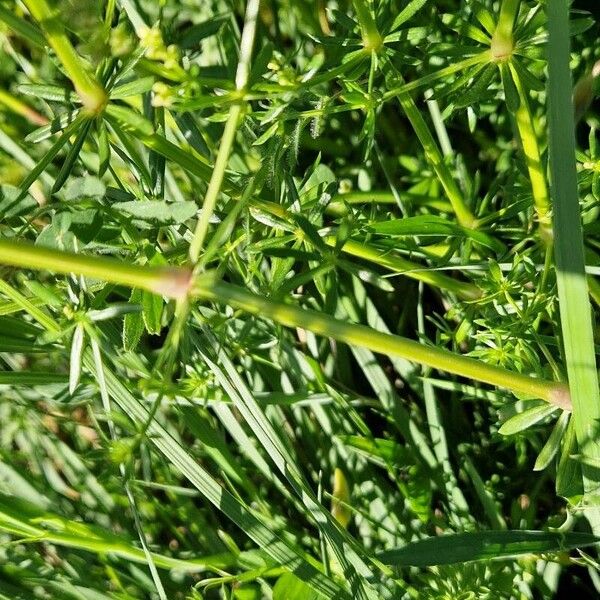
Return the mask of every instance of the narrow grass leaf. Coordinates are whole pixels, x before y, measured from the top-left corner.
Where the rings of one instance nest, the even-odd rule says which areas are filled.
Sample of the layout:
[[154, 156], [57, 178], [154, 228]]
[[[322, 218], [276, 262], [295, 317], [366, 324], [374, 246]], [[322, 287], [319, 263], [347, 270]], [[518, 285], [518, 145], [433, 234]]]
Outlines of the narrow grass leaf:
[[390, 550], [379, 554], [378, 559], [387, 564], [399, 567], [415, 566], [420, 567], [461, 563], [472, 561], [503, 560], [522, 556], [564, 552], [597, 544], [600, 540], [594, 534], [574, 532], [565, 533], [538, 531], [517, 530], [513, 531], [496, 531], [476, 532], [432, 537], [412, 543], [395, 550]]
[[531, 427], [543, 420], [549, 416], [558, 409], [555, 406], [541, 405], [526, 410], [513, 416], [503, 423], [498, 432], [503, 435], [513, 435]]
[[559, 417], [549, 437], [536, 459], [533, 469], [535, 471], [540, 471], [545, 469], [556, 455], [560, 449], [560, 445], [570, 419], [570, 414], [564, 411]]
[[[598, 425], [600, 421], [600, 393], [594, 346], [594, 336], [588, 287], [586, 277], [582, 226], [580, 213], [575, 154], [575, 131], [570, 64], [570, 44], [569, 5], [563, 0], [548, 0], [547, 6], [549, 35], [547, 48], [548, 64], [549, 141], [552, 201], [554, 210], [555, 254], [561, 326], [567, 370], [573, 405], [573, 414], [579, 450], [582, 454], [600, 460], [600, 439]], [[600, 482], [598, 472], [583, 465], [584, 487], [588, 490], [597, 489]], [[594, 532], [600, 533], [600, 509], [586, 511]]]

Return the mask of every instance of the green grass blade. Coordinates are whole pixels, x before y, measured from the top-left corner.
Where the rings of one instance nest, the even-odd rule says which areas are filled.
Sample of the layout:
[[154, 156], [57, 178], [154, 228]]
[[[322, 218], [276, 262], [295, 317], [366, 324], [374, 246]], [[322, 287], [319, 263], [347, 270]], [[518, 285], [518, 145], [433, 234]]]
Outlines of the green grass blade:
[[422, 567], [483, 560], [501, 560], [525, 555], [563, 552], [596, 544], [600, 539], [592, 534], [575, 532], [566, 533], [518, 530], [516, 531], [495, 531], [464, 533], [429, 538], [409, 544], [399, 549], [386, 551], [377, 557], [386, 564], [402, 567], [411, 566]]
[[[573, 405], [573, 416], [580, 453], [593, 459], [600, 459], [600, 396], [595, 354], [590, 302], [586, 278], [582, 227], [580, 217], [575, 154], [574, 111], [571, 96], [572, 84], [570, 68], [569, 12], [568, 5], [564, 0], [548, 0], [549, 33], [548, 52], [549, 82], [548, 89], [551, 186], [554, 214], [555, 254], [562, 334], [562, 338]], [[584, 486], [587, 492], [596, 489], [600, 483], [597, 471], [583, 466]], [[595, 510], [586, 512], [593, 515], [594, 531], [600, 533], [600, 514]]]

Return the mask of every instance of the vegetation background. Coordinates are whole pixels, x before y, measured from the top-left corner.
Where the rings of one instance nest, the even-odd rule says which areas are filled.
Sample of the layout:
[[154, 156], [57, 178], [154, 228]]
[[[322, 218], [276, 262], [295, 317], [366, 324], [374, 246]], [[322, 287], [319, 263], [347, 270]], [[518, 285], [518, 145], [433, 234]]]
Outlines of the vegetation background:
[[0, 419], [0, 599], [226, 599], [407, 598], [428, 600], [598, 598], [600, 569], [594, 545], [600, 537], [600, 400], [595, 362], [600, 285], [600, 151], [597, 140], [600, 6], [591, 0], [381, 0], [0, 0]]

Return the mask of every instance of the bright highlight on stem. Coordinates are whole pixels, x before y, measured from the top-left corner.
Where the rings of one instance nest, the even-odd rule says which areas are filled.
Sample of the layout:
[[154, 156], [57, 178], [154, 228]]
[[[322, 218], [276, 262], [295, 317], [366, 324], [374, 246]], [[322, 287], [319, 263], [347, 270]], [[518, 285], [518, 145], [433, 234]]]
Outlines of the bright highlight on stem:
[[192, 282], [190, 269], [173, 267], [160, 268], [132, 265], [108, 258], [88, 256], [44, 248], [9, 240], [0, 240], [0, 263], [25, 268], [81, 275], [131, 287], [137, 287], [175, 299], [200, 298], [226, 304], [251, 314], [267, 318], [288, 327], [300, 327], [351, 345], [360, 346], [385, 355], [401, 357], [414, 362], [474, 380], [490, 384], [530, 397], [542, 399], [570, 411], [571, 403], [568, 389], [564, 384], [533, 378], [453, 353], [447, 350], [428, 346], [400, 336], [380, 332], [369, 327], [340, 321], [326, 314], [275, 301], [259, 296], [239, 287], [216, 280], [210, 273], [198, 276]]

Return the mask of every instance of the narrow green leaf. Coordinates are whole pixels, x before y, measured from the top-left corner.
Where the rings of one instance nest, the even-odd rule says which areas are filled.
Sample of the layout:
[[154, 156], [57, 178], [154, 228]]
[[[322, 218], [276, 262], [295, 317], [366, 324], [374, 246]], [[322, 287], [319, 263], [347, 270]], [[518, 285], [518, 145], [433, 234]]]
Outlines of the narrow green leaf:
[[379, 222], [370, 223], [369, 228], [380, 234], [394, 236], [454, 236], [471, 239], [499, 253], [504, 253], [507, 249], [502, 242], [483, 232], [462, 227], [451, 221], [435, 215], [421, 215], [413, 217], [406, 217], [402, 219], [395, 219]]
[[78, 384], [81, 372], [81, 366], [84, 337], [84, 328], [82, 324], [78, 324], [75, 328], [74, 334], [72, 338], [71, 346], [70, 361], [69, 384], [69, 392], [72, 396]]
[[141, 295], [142, 315], [144, 324], [147, 331], [152, 335], [156, 335], [160, 334], [162, 327], [163, 298], [150, 292], [143, 290]]
[[122, 99], [143, 94], [151, 90], [155, 80], [154, 77], [141, 77], [128, 82], [119, 84], [112, 89], [110, 95], [111, 100]]
[[503, 423], [499, 430], [502, 435], [513, 435], [531, 427], [549, 416], [559, 408], [551, 405], [543, 404], [526, 410], [513, 416]]
[[[600, 392], [594, 346], [594, 333], [586, 274], [582, 226], [580, 212], [575, 153], [576, 144], [570, 63], [570, 44], [569, 5], [563, 0], [548, 0], [547, 5], [549, 39], [547, 48], [548, 62], [549, 141], [552, 201], [554, 213], [556, 276], [558, 290], [562, 339], [573, 406], [573, 418], [580, 452], [593, 459], [600, 459], [600, 438], [597, 433], [600, 420]], [[596, 490], [600, 482], [597, 471], [583, 465], [585, 491]], [[600, 509], [585, 511], [594, 532], [600, 534]]]
[[555, 486], [557, 495], [568, 499], [574, 504], [582, 495], [584, 491], [583, 486], [581, 464], [570, 457], [577, 453], [577, 443], [574, 420], [570, 419], [563, 437], [560, 458], [557, 469]]
[[106, 109], [106, 114], [120, 123], [123, 130], [128, 133], [140, 133], [145, 136], [152, 136], [154, 133], [154, 128], [151, 122], [137, 112], [125, 106], [110, 103]]
[[565, 411], [559, 417], [546, 443], [543, 447], [538, 456], [534, 465], [533, 470], [538, 471], [544, 470], [550, 463], [559, 450], [561, 442], [570, 418], [570, 414]]
[[83, 145], [86, 139], [92, 124], [92, 120], [88, 119], [83, 122], [76, 136], [72, 146], [64, 160], [61, 168], [52, 188], [52, 193], [58, 192], [62, 187], [71, 173]]
[[[299, 554], [296, 549], [271, 529], [264, 518], [257, 515], [221, 486], [217, 482], [155, 419], [149, 419], [149, 414], [145, 407], [131, 395], [129, 391], [109, 368], [105, 368], [105, 374], [108, 391], [115, 401], [129, 417], [137, 423], [150, 423], [148, 430], [149, 439], [158, 449], [202, 494], [206, 499], [235, 523], [271, 557], [280, 565], [293, 572], [302, 574], [302, 579], [311, 587], [327, 598], [337, 598], [347, 600], [351, 597], [338, 584], [318, 570], [313, 561]], [[94, 362], [90, 351], [86, 351], [84, 361], [87, 369], [94, 370]]]
[[506, 103], [508, 110], [514, 113], [517, 111], [520, 105], [520, 99], [518, 91], [512, 76], [511, 70], [506, 63], [501, 63], [500, 69], [504, 91]]
[[273, 588], [273, 600], [317, 600], [321, 597], [313, 591], [308, 585], [292, 573], [286, 573], [279, 577]]
[[389, 31], [394, 31], [400, 27], [414, 16], [429, 0], [410, 0], [400, 13], [395, 18]]
[[26, 386], [39, 385], [50, 385], [58, 383], [68, 383], [69, 379], [66, 375], [59, 373], [25, 372], [27, 371], [0, 371], [0, 385], [6, 385], [15, 386], [22, 385]]
[[485, 560], [502, 560], [525, 555], [565, 552], [571, 550], [590, 546], [600, 543], [600, 539], [592, 534], [575, 532], [565, 533], [539, 531], [513, 530], [462, 533], [429, 538], [408, 544], [401, 548], [380, 553], [377, 558], [386, 564], [401, 567], [413, 566], [422, 567]]
[[103, 120], [98, 120], [97, 125], [98, 161], [99, 159], [98, 176], [103, 176], [108, 169], [110, 163], [111, 151], [108, 130]]
[[[136, 349], [140, 341], [144, 328], [144, 320], [141, 312], [132, 312], [125, 315], [123, 322], [123, 329], [122, 338], [123, 346], [126, 351], [131, 351]], [[138, 289], [133, 289], [129, 299], [130, 304], [137, 304], [141, 305], [142, 301], [142, 292]]]
[[42, 158], [24, 179], [19, 186], [23, 195], [26, 193], [29, 188], [37, 179], [40, 175], [49, 165], [69, 139], [80, 127], [86, 117], [82, 112], [63, 130], [60, 136]]

